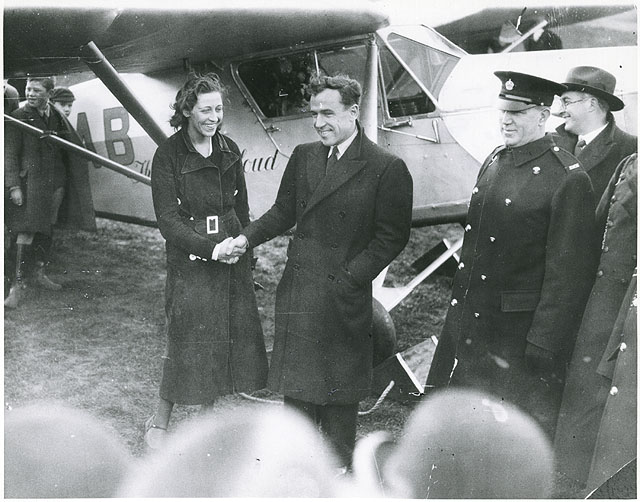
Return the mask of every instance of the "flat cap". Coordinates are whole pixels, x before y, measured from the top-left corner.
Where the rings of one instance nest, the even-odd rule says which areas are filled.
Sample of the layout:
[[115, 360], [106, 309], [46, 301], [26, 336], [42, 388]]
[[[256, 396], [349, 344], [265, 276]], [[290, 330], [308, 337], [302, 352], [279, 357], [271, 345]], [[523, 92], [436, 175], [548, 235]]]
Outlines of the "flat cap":
[[65, 87], [55, 87], [51, 92], [50, 100], [54, 102], [63, 102], [61, 103], [71, 102], [75, 101], [75, 97], [72, 91]]

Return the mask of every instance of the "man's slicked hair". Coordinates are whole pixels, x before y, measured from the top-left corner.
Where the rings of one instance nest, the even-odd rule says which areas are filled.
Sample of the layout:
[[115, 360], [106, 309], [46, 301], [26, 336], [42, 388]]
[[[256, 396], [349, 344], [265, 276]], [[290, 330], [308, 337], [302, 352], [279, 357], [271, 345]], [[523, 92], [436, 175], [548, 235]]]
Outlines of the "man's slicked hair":
[[344, 74], [338, 74], [334, 76], [320, 75], [313, 75], [306, 89], [310, 95], [314, 96], [327, 89], [337, 90], [340, 94], [342, 103], [345, 107], [349, 107], [355, 104], [359, 106], [362, 93], [362, 88], [360, 83], [356, 80]]

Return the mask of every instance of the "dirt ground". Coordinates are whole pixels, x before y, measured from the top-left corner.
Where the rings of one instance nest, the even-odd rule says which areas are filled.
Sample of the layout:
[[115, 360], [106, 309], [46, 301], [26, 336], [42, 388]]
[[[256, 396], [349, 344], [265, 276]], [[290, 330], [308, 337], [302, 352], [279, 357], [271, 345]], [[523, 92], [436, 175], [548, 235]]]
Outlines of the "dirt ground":
[[[4, 335], [5, 339], [5, 410], [37, 400], [53, 400], [86, 410], [108, 422], [121, 436], [134, 455], [142, 454], [142, 423], [154, 410], [161, 373], [161, 359], [165, 346], [164, 284], [165, 280], [164, 241], [156, 229], [102, 219], [98, 219], [98, 231], [93, 233], [58, 230], [55, 235], [54, 254], [49, 271], [50, 276], [65, 286], [59, 293], [29, 288], [25, 299], [18, 309], [5, 311]], [[397, 332], [399, 349], [403, 350], [439, 332], [446, 309], [450, 287], [448, 278], [435, 276], [429, 279], [392, 312]], [[267, 348], [271, 349], [273, 341], [273, 313], [275, 289], [284, 265], [287, 237], [280, 237], [258, 248], [255, 256], [259, 256], [255, 279], [264, 289], [257, 293]], [[416, 273], [409, 264], [439, 240], [439, 236], [459, 233], [459, 226], [450, 225], [415, 230], [410, 244], [390, 269], [386, 284], [404, 284]], [[376, 412], [360, 417], [358, 436], [377, 430], [390, 430], [396, 437], [413, 406], [387, 399]], [[172, 427], [197, 412], [197, 407], [178, 406], [172, 419]], [[239, 396], [230, 396], [221, 400], [218, 406], [230, 406], [245, 399]], [[369, 409], [377, 399], [373, 397], [361, 403], [361, 410]], [[282, 397], [265, 392], [256, 395], [278, 401]]]
[[[64, 285], [63, 291], [53, 292], [31, 289], [18, 309], [4, 311], [4, 393], [5, 411], [39, 400], [57, 401], [89, 412], [103, 420], [118, 433], [133, 455], [143, 455], [143, 422], [154, 411], [161, 374], [161, 360], [165, 347], [164, 287], [165, 277], [164, 241], [157, 229], [98, 219], [98, 231], [94, 233], [57, 230], [50, 276]], [[451, 280], [446, 276], [432, 275], [391, 312], [396, 330], [399, 352], [440, 333], [448, 304]], [[254, 279], [264, 288], [256, 293], [268, 351], [272, 348], [275, 289], [283, 268], [288, 237], [280, 237], [256, 249], [255, 255], [259, 258]], [[444, 225], [413, 230], [409, 245], [390, 267], [385, 286], [406, 284], [416, 273], [411, 264], [444, 237], [454, 240], [463, 233], [459, 225]], [[359, 438], [378, 430], [387, 430], [397, 439], [414, 405], [387, 398], [376, 411], [360, 417], [357, 434]], [[197, 407], [176, 406], [170, 429], [197, 413]], [[576, 495], [572, 486], [558, 479], [555, 496], [570, 499]], [[242, 396], [227, 396], [215, 404], [221, 410], [247, 401]], [[255, 396], [278, 402], [282, 397], [261, 390]], [[377, 395], [361, 403], [361, 410], [367, 410], [374, 405]], [[256, 402], [255, 406], [275, 406]]]

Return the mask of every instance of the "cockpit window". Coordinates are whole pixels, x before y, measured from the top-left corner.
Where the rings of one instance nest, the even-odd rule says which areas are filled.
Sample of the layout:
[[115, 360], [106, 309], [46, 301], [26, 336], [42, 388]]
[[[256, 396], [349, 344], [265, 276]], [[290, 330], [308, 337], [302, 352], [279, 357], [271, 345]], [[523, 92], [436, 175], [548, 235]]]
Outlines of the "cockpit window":
[[420, 87], [390, 51], [386, 47], [382, 47], [380, 53], [380, 58], [384, 85], [385, 95], [389, 116], [393, 118], [405, 116], [411, 116], [428, 113], [434, 111], [435, 107], [433, 103]]
[[387, 41], [417, 77], [428, 89], [432, 96], [437, 97], [446, 79], [453, 69], [459, 60], [459, 58], [447, 53], [417, 42], [394, 33], [388, 35]]
[[459, 58], [391, 32], [386, 40], [389, 46], [393, 49], [424, 87], [429, 90], [429, 96], [400, 62], [388, 47], [382, 47], [380, 53], [386, 100], [389, 116], [393, 118], [429, 113], [435, 111], [435, 105], [430, 96], [438, 95], [447, 77], [457, 63]]
[[365, 71], [366, 49], [362, 43], [357, 45], [343, 46], [293, 53], [265, 59], [247, 61], [238, 65], [238, 75], [263, 115], [268, 118], [284, 117], [302, 114], [308, 112], [308, 97], [305, 88], [317, 67], [321, 74], [333, 75], [337, 73], [345, 73], [362, 82]]

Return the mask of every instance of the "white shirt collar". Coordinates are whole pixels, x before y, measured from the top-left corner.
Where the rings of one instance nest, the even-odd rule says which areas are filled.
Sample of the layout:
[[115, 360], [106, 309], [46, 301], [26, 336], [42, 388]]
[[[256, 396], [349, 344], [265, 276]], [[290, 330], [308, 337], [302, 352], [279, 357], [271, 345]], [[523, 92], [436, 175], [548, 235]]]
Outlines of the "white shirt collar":
[[608, 122], [604, 124], [604, 125], [597, 129], [586, 134], [578, 136], [578, 141], [583, 140], [584, 140], [587, 145], [591, 142], [608, 126]]
[[357, 126], [355, 130], [346, 140], [339, 144], [331, 147], [328, 154], [328, 158], [333, 153], [333, 148], [337, 148], [337, 157], [339, 160], [356, 138], [358, 131]]

